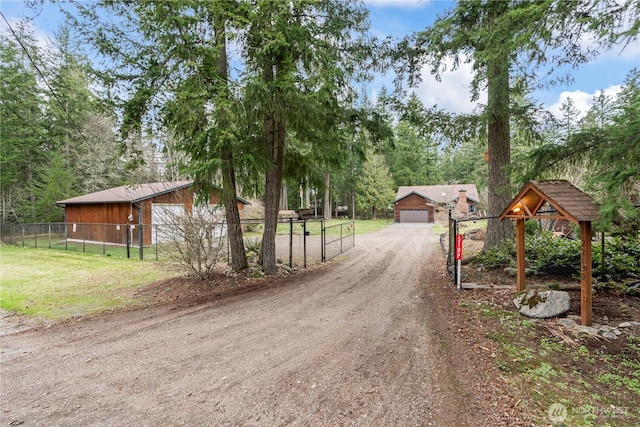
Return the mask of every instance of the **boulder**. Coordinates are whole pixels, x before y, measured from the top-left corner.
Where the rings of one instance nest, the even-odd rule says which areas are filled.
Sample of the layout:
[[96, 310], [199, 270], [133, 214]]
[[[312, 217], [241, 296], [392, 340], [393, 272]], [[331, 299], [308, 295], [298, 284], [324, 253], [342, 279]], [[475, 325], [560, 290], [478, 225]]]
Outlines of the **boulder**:
[[558, 316], [568, 311], [570, 307], [570, 297], [567, 292], [550, 290], [545, 291], [530, 290], [521, 294], [517, 295], [513, 301], [520, 313], [526, 316], [536, 318], [548, 318]]

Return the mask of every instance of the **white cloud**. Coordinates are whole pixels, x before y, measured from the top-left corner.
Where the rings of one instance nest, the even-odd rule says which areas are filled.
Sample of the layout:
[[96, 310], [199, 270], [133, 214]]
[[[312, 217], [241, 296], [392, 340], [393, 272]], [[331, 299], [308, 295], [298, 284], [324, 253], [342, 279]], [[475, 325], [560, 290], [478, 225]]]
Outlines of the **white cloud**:
[[627, 45], [619, 44], [604, 52], [595, 60], [598, 61], [606, 61], [610, 60], [615, 59], [621, 60], [627, 62], [635, 62], [636, 64], [640, 64], [640, 40], [636, 40], [631, 42]]
[[382, 8], [412, 9], [418, 9], [427, 6], [432, 0], [366, 0], [364, 1], [368, 6], [372, 6]]
[[613, 60], [618, 60], [626, 62], [640, 62], [640, 40], [636, 39], [626, 43], [625, 41], [617, 43], [606, 50], [602, 50], [599, 46], [599, 41], [594, 34], [585, 34], [580, 40], [580, 44], [583, 49], [594, 49], [600, 52], [598, 53], [593, 62], [605, 62]]
[[621, 85], [610, 85], [607, 89], [601, 90], [597, 90], [591, 94], [580, 90], [570, 91], [564, 91], [560, 93], [557, 100], [546, 109], [558, 118], [562, 117], [561, 106], [568, 98], [571, 98], [575, 107], [579, 112], [579, 118], [584, 117], [593, 105], [593, 99], [603, 93], [608, 96], [614, 97], [623, 90]]
[[15, 32], [22, 40], [24, 37], [20, 28], [24, 28], [25, 32], [31, 36], [32, 36], [39, 51], [44, 52], [51, 50], [51, 40], [48, 35], [35, 25], [33, 21], [17, 18], [8, 18], [8, 22], [11, 28], [8, 28], [6, 22], [2, 19], [2, 26], [1, 26], [3, 34], [7, 36], [10, 40], [17, 43], [14, 34]]
[[[481, 103], [486, 104], [487, 95], [484, 91], [480, 94], [480, 99], [476, 102], [471, 102], [470, 86], [474, 75], [473, 68], [471, 63], [463, 63], [455, 70], [441, 73], [441, 82], [437, 81], [435, 77], [431, 74], [429, 66], [423, 66], [421, 73], [423, 81], [415, 91], [416, 94], [426, 107], [436, 106], [453, 113], [471, 113]], [[450, 60], [446, 68], [451, 69], [452, 62]]]

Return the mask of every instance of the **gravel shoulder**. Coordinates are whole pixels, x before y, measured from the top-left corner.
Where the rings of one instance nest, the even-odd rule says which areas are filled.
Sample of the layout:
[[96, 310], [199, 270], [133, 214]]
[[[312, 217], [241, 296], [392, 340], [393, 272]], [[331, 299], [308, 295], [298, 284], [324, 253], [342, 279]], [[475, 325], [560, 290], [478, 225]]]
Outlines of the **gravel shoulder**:
[[1, 337], [1, 400], [0, 425], [240, 425], [247, 426], [308, 425], [352, 425], [445, 426], [486, 425], [487, 415], [477, 396], [478, 379], [469, 367], [463, 350], [451, 338], [451, 324], [441, 308], [454, 291], [444, 288], [442, 258], [437, 238], [428, 226], [395, 224], [375, 233], [356, 237], [356, 247], [329, 265], [287, 277], [271, 279], [247, 292], [223, 296], [189, 306], [165, 304], [144, 309], [109, 314], [5, 335]]

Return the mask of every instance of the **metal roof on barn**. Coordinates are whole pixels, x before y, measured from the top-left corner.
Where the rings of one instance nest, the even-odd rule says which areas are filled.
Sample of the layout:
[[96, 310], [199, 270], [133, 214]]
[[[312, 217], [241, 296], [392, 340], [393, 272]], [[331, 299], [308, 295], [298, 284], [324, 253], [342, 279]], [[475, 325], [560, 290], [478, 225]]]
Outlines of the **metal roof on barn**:
[[[130, 186], [120, 186], [88, 194], [67, 199], [56, 202], [56, 204], [61, 206], [73, 204], [88, 204], [111, 203], [136, 203], [148, 199], [193, 186], [193, 181], [176, 181], [174, 182], [163, 182], [147, 183]], [[245, 204], [250, 204], [248, 201], [238, 197], [238, 200]], [[219, 188], [215, 185], [214, 188]]]
[[[526, 184], [519, 193], [507, 206], [499, 216], [499, 220], [506, 218], [516, 219], [523, 218], [564, 218], [576, 223], [597, 221], [599, 214], [599, 207], [589, 195], [583, 192], [565, 180], [551, 180], [547, 181], [531, 181]], [[543, 207], [547, 210], [541, 212]]]

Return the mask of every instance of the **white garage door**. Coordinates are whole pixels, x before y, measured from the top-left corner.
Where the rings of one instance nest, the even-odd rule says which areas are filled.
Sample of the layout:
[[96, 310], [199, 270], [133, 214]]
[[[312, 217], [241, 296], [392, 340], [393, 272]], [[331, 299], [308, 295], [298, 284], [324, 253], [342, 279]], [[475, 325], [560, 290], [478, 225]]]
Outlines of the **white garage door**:
[[184, 205], [180, 204], [164, 204], [154, 203], [152, 206], [152, 224], [155, 226], [152, 234], [152, 243], [159, 243], [173, 241], [177, 236], [177, 229], [176, 224], [181, 222], [180, 219], [185, 213]]
[[400, 223], [429, 223], [429, 210], [400, 210]]

